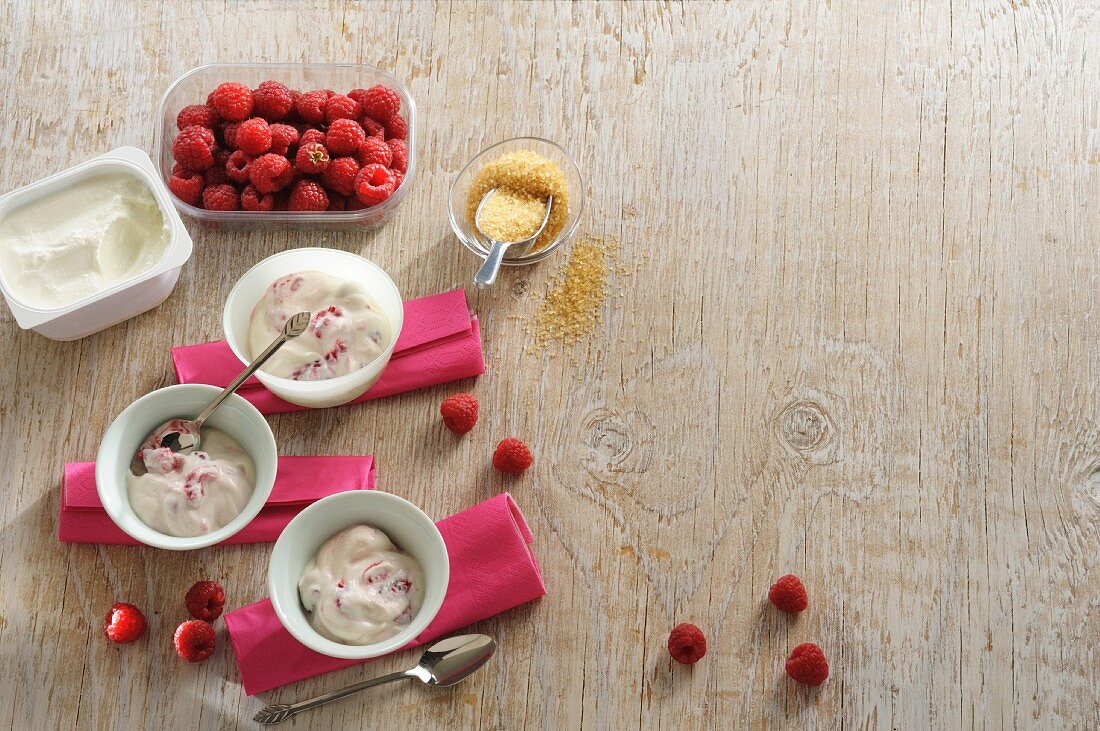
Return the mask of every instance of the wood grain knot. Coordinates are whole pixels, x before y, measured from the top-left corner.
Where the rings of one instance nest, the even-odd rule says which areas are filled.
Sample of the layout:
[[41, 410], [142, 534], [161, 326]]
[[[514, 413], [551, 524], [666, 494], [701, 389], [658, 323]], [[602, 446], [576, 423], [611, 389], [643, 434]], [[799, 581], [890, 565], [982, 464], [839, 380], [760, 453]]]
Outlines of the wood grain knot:
[[1093, 507], [1100, 508], [1100, 467], [1087, 474], [1082, 483], [1082, 491], [1086, 499], [1091, 502]]
[[778, 424], [779, 437], [785, 444], [798, 453], [804, 454], [820, 450], [829, 439], [832, 429], [829, 419], [819, 405], [808, 401], [796, 401], [785, 407], [779, 415]]
[[629, 427], [616, 415], [604, 412], [589, 419], [585, 426], [590, 430], [589, 445], [595, 457], [606, 468], [619, 464], [629, 456], [634, 446]]
[[530, 289], [530, 283], [528, 279], [517, 279], [511, 283], [510, 289], [512, 296], [517, 299], [521, 299], [526, 296]]

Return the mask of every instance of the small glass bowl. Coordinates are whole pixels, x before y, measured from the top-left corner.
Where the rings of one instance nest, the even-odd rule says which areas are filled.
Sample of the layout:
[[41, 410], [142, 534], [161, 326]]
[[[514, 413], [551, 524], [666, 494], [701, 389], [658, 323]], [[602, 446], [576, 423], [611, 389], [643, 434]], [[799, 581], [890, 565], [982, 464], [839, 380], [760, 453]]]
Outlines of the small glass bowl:
[[382, 84], [396, 91], [401, 101], [401, 115], [407, 120], [409, 157], [407, 170], [401, 186], [386, 200], [379, 205], [354, 211], [295, 212], [287, 211], [256, 212], [244, 211], [212, 211], [189, 205], [172, 196], [172, 200], [178, 210], [209, 228], [246, 229], [274, 229], [297, 228], [324, 229], [365, 229], [378, 227], [388, 221], [410, 192], [415, 176], [417, 160], [416, 147], [417, 116], [414, 101], [405, 86], [392, 74], [366, 64], [288, 63], [225, 63], [199, 66], [175, 79], [162, 96], [158, 111], [153, 158], [163, 180], [168, 181], [173, 166], [172, 143], [177, 132], [176, 115], [184, 106], [203, 103], [208, 93], [224, 81], [236, 81], [254, 88], [269, 78], [304, 92], [313, 89], [330, 88], [344, 93], [353, 88]]
[[502, 155], [516, 150], [527, 149], [538, 153], [557, 163], [565, 175], [570, 195], [570, 210], [566, 222], [558, 236], [548, 245], [520, 256], [504, 255], [503, 264], [513, 266], [530, 264], [549, 257], [556, 249], [574, 238], [584, 209], [584, 188], [579, 168], [571, 156], [556, 143], [537, 137], [517, 137], [500, 142], [487, 148], [471, 159], [461, 170], [451, 186], [448, 197], [449, 219], [457, 238], [480, 258], [485, 259], [489, 252], [466, 215], [468, 191], [478, 171], [488, 162]]

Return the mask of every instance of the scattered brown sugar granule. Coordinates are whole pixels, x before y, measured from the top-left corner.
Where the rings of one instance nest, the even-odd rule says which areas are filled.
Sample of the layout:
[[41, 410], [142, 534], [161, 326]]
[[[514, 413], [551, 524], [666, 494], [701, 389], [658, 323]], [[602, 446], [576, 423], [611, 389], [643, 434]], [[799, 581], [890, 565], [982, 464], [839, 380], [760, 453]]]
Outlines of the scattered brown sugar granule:
[[555, 162], [532, 150], [521, 149], [506, 153], [484, 165], [476, 174], [467, 194], [467, 216], [472, 226], [475, 219], [477, 208], [485, 194], [495, 188], [499, 190], [483, 208], [481, 221], [484, 232], [501, 241], [520, 241], [533, 234], [541, 223], [544, 215], [547, 197], [553, 196], [551, 212], [545, 228], [532, 247], [533, 252], [554, 241], [565, 225], [569, 215], [569, 189], [564, 173]]
[[601, 320], [603, 306], [608, 293], [608, 279], [612, 262], [618, 247], [617, 243], [591, 237], [579, 240], [573, 244], [568, 263], [553, 276], [548, 294], [536, 313], [533, 331], [535, 349], [543, 351], [552, 341], [570, 346], [593, 332]]

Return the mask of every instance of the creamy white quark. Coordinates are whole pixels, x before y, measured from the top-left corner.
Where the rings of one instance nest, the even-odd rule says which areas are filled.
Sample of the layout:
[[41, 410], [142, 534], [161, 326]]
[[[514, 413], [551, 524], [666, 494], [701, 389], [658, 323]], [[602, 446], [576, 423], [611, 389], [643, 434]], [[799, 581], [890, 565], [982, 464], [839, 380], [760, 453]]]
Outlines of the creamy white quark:
[[168, 224], [152, 192], [144, 182], [129, 173], [117, 171], [96, 174], [11, 210], [0, 221], [0, 271], [11, 294], [30, 307], [45, 309], [61, 308], [148, 271], [162, 259], [170, 244], [171, 234]]

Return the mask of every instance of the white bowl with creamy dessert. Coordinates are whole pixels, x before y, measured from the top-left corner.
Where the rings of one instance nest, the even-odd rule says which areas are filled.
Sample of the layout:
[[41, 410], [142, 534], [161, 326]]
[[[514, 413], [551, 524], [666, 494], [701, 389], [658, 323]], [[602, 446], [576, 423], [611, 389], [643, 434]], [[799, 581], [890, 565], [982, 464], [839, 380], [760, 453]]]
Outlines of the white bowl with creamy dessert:
[[350, 491], [329, 496], [307, 507], [287, 525], [274, 546], [269, 563], [268, 586], [272, 605], [283, 626], [301, 643], [322, 654], [345, 659], [366, 659], [395, 651], [415, 639], [434, 619], [445, 597], [449, 580], [449, 560], [446, 546], [435, 524], [419, 508], [398, 496], [376, 491]]
[[389, 361], [402, 327], [404, 311], [401, 296], [392, 279], [378, 266], [358, 255], [329, 248], [307, 248], [284, 251], [259, 262], [241, 277], [228, 296], [223, 314], [223, 329], [230, 348], [243, 363], [248, 363], [280, 333], [288, 317], [305, 310], [313, 316], [306, 332], [284, 345], [255, 375], [262, 384], [280, 398], [295, 404], [313, 408], [339, 405], [356, 399], [376, 382]]
[[[261, 412], [240, 396], [231, 395], [202, 427], [199, 449], [184, 455], [158, 446], [160, 440], [150, 433], [172, 418], [192, 419], [221, 391], [216, 387], [198, 384], [168, 386], [150, 393], [131, 404], [114, 421], [103, 436], [96, 459], [96, 480], [98, 495], [108, 515], [124, 532], [144, 544], [172, 550], [188, 550], [212, 545], [231, 537], [253, 520], [270, 496], [277, 469], [277, 450], [272, 432]], [[135, 454], [140, 454], [148, 472], [137, 477], [130, 468]], [[170, 428], [179, 429], [175, 421]]]
[[173, 291], [182, 266], [191, 255], [192, 242], [147, 154], [137, 148], [123, 147], [0, 197], [0, 288], [16, 321], [24, 329], [31, 329], [55, 340], [72, 340], [96, 332], [155, 307]]

